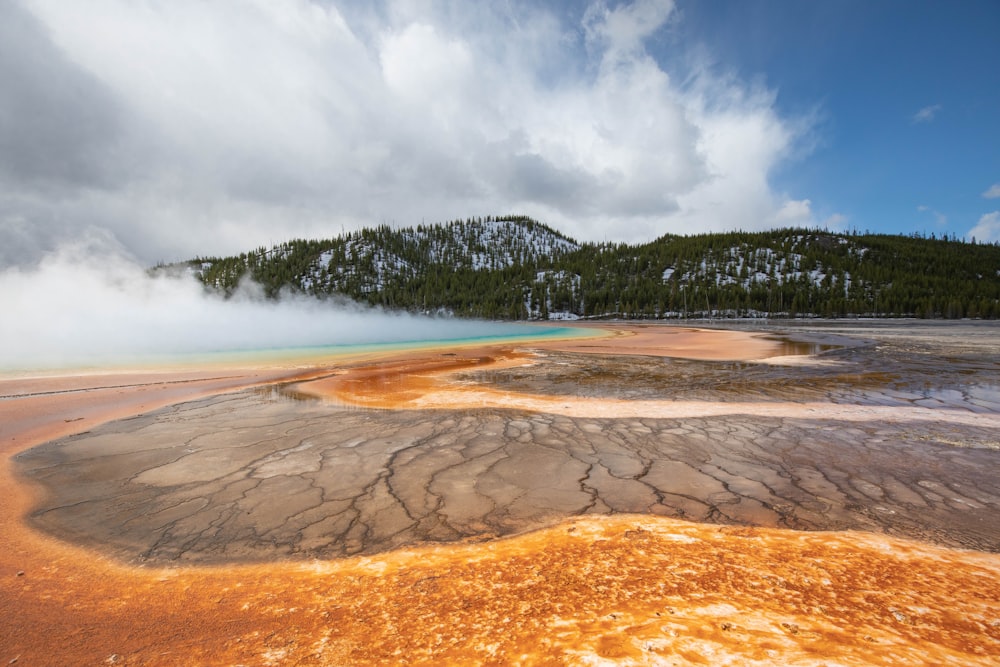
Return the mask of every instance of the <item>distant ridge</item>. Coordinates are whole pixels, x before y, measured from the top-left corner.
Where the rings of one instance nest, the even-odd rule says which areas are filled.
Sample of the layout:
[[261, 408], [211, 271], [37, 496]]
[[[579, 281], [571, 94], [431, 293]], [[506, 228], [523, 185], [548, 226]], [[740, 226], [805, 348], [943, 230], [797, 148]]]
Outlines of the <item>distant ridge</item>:
[[493, 319], [658, 318], [858, 317], [997, 318], [1000, 314], [1000, 245], [968, 243], [962, 240], [794, 229], [667, 236], [642, 245], [579, 243], [544, 224], [524, 216], [489, 217], [404, 228], [374, 227], [323, 240], [295, 240], [229, 257], [197, 258], [183, 264], [209, 288], [230, 295], [245, 277], [257, 282], [271, 298], [288, 291], [323, 297], [339, 295], [364, 303], [411, 311]]

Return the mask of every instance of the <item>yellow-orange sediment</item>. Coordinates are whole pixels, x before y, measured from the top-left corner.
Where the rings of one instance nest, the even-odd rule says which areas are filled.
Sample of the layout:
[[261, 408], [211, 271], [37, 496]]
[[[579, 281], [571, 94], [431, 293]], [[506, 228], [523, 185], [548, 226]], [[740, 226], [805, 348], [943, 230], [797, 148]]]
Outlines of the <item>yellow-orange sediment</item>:
[[[0, 535], [0, 661], [18, 665], [115, 664], [705, 664], [982, 664], [994, 664], [1000, 652], [1000, 556], [952, 550], [860, 533], [813, 533], [700, 525], [647, 516], [585, 517], [507, 540], [403, 550], [375, 557], [311, 563], [171, 569], [131, 567], [28, 529], [22, 519], [33, 501], [32, 489], [12, 477], [10, 456], [34, 444], [177, 401], [277, 380], [280, 372], [234, 372], [223, 378], [198, 374], [99, 379], [72, 393], [40, 393], [71, 386], [56, 378], [34, 384], [31, 397], [0, 400]], [[404, 386], [403, 393], [447, 386], [437, 367], [417, 369], [424, 378]], [[448, 371], [470, 363], [454, 358]], [[476, 358], [500, 354], [483, 350]], [[525, 361], [512, 352], [511, 363]]]

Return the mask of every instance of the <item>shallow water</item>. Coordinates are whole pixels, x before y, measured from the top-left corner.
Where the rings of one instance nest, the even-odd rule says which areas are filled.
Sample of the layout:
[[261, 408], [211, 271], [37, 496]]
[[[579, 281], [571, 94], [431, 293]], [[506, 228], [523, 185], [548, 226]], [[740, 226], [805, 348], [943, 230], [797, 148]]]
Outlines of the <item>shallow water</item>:
[[99, 367], [73, 365], [67, 366], [24, 366], [16, 360], [4, 360], [0, 365], [0, 380], [30, 377], [62, 376], [130, 372], [137, 368], [150, 371], [180, 368], [189, 369], [268, 367], [305, 365], [336, 364], [352, 359], [391, 355], [428, 349], [439, 349], [444, 345], [459, 349], [487, 345], [513, 344], [529, 341], [586, 338], [600, 334], [586, 328], [492, 322], [482, 322], [480, 329], [494, 333], [471, 336], [460, 336], [431, 339], [406, 339], [406, 331], [400, 331], [388, 336], [390, 342], [374, 343], [353, 343], [310, 346], [234, 349], [207, 351], [110, 356], [103, 360]]

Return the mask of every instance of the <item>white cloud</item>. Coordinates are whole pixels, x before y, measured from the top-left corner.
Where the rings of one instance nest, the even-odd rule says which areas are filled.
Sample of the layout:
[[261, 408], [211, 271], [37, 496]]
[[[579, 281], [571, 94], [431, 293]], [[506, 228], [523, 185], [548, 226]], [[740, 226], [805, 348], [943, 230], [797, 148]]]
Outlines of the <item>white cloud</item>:
[[[781, 117], [776, 110], [774, 92], [697, 66], [678, 84], [650, 54], [645, 45], [678, 16], [670, 0], [638, 0], [613, 7], [595, 3], [575, 23], [563, 12], [530, 3], [392, 2], [337, 5], [311, 0], [173, 0], [169, 2], [26, 0], [0, 7], [0, 24], [20, 20], [16, 52], [34, 57], [0, 58], [0, 83], [13, 93], [0, 98], [0, 118], [49, 118], [45, 133], [27, 121], [0, 126], [0, 138], [21, 137], [18, 155], [0, 153], [0, 264], [16, 262], [89, 225], [108, 229], [145, 262], [231, 253], [297, 236], [332, 236], [345, 229], [384, 222], [406, 224], [493, 213], [527, 213], [581, 239], [646, 240], [663, 234], [815, 223], [804, 199], [772, 191], [768, 175], [809, 138], [809, 119]], [[4, 116], [11, 99], [36, 106]], [[61, 103], [67, 83], [74, 92], [74, 105]]]
[[932, 121], [941, 110], [942, 106], [938, 104], [927, 106], [922, 108], [913, 115], [911, 121], [913, 124], [926, 123]]
[[461, 40], [439, 34], [435, 26], [419, 23], [412, 23], [399, 32], [385, 35], [381, 46], [380, 57], [383, 76], [390, 89], [404, 99], [418, 102], [422, 105], [450, 101], [454, 93], [474, 84], [473, 57], [467, 44]]
[[995, 243], [1000, 242], [1000, 211], [993, 211], [982, 216], [974, 227], [967, 232], [966, 238], [970, 239], [974, 238], [981, 243]]
[[776, 217], [776, 221], [782, 224], [788, 224], [792, 225], [813, 219], [812, 218], [811, 201], [807, 199], [803, 200], [788, 200], [784, 204], [778, 211]]
[[663, 26], [674, 12], [674, 0], [636, 0], [630, 4], [624, 3], [610, 10], [603, 2], [596, 2], [589, 6], [584, 17], [584, 26], [589, 40], [599, 43], [605, 48], [604, 59], [613, 61], [643, 53], [643, 42]]
[[989, 199], [1000, 198], [1000, 183], [996, 183], [982, 193], [982, 196]]

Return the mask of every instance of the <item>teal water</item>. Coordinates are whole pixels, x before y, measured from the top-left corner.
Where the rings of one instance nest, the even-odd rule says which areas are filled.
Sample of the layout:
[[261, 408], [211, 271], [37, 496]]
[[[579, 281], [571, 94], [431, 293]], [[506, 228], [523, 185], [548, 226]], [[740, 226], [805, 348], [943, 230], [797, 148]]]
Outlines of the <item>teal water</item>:
[[528, 344], [532, 341], [540, 341], [594, 336], [594, 329], [579, 327], [562, 327], [527, 325], [508, 328], [502, 333], [467, 336], [444, 337], [371, 343], [341, 343], [326, 345], [251, 348], [165, 354], [142, 358], [122, 359], [102, 366], [106, 368], [118, 366], [129, 367], [137, 365], [203, 366], [240, 364], [259, 365], [283, 364], [311, 365], [353, 357], [376, 356], [389, 353], [453, 347], [457, 348], [484, 345]]
[[522, 344], [555, 339], [582, 338], [596, 335], [594, 330], [577, 327], [527, 326], [516, 327], [521, 331], [471, 336], [442, 337], [431, 339], [419, 339], [387, 342], [338, 344], [318, 346], [283, 347], [221, 351], [176, 357], [178, 361], [203, 361], [207, 363], [215, 363], [267, 361], [296, 362], [306, 363], [311, 361], [320, 362], [326, 359], [441, 348], [485, 345]]
[[[418, 327], [410, 340], [406, 338], [406, 331], [396, 329], [374, 333], [372, 342], [349, 342], [324, 345], [301, 345], [248, 347], [235, 344], [231, 347], [218, 349], [94, 350], [93, 354], [79, 353], [67, 357], [57, 353], [44, 361], [34, 360], [0, 359], [0, 378], [58, 374], [101, 373], [145, 369], [160, 369], [243, 365], [270, 366], [291, 364], [299, 366], [328, 363], [344, 358], [425, 349], [497, 344], [525, 344], [531, 341], [593, 336], [595, 331], [577, 327], [528, 324], [479, 323], [474, 335], [468, 335], [470, 327], [468, 322], [458, 320], [455, 335], [428, 335]], [[446, 327], [439, 327], [434, 334], [439, 334]], [[177, 347], [191, 342], [183, 340]]]

